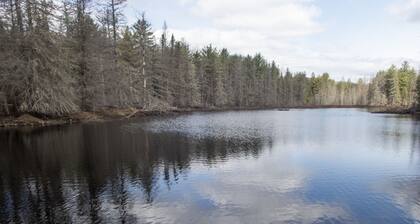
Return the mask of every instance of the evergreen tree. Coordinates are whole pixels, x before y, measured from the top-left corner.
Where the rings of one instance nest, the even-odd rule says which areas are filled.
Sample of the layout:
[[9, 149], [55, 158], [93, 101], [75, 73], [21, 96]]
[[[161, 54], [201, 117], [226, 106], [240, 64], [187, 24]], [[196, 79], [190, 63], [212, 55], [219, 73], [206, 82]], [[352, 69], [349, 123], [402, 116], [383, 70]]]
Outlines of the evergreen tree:
[[399, 104], [401, 102], [400, 93], [399, 83], [398, 74], [395, 66], [391, 66], [386, 73], [385, 91], [388, 101], [389, 104], [394, 106]]
[[150, 54], [151, 56], [154, 47], [153, 34], [150, 23], [146, 20], [144, 12], [140, 18], [133, 27], [134, 31], [135, 49], [137, 53], [138, 57], [137, 57], [139, 62], [138, 65], [139, 72], [136, 80], [140, 80], [140, 86], [136, 86], [133, 88], [141, 88], [142, 102], [143, 107], [147, 107], [150, 103], [151, 86], [149, 82], [153, 75], [148, 73], [151, 71], [151, 59]]
[[138, 70], [136, 70], [138, 63], [137, 52], [135, 48], [136, 44], [134, 38], [134, 36], [129, 27], [126, 27], [122, 35], [122, 37], [118, 42], [117, 48], [118, 62], [120, 68], [119, 71], [120, 72], [119, 77], [127, 81], [126, 85], [128, 88], [128, 98], [126, 103], [131, 106], [140, 106], [139, 104], [141, 101], [140, 96], [142, 96], [142, 93], [138, 87], [141, 86], [140, 81], [138, 78]]
[[413, 92], [415, 85], [414, 86], [416, 75], [414, 69], [411, 69], [408, 63], [409, 62], [404, 62], [401, 68], [399, 69], [398, 74], [398, 79], [399, 89], [401, 96], [401, 102], [403, 106], [408, 106], [411, 104], [409, 103], [413, 101]]
[[420, 108], [419, 105], [420, 107], [420, 76], [417, 77], [416, 90], [417, 94], [416, 99], [417, 107]]
[[[106, 55], [107, 39], [100, 32], [92, 17], [91, 19], [89, 8], [90, 1], [86, 0], [76, 0], [71, 10], [75, 12], [75, 15], [70, 25], [67, 38], [66, 46], [69, 50], [69, 60], [77, 83], [75, 86], [80, 94], [79, 97], [79, 104], [82, 110], [87, 111], [91, 111], [99, 107], [107, 105], [106, 92], [104, 86], [107, 81], [102, 66], [110, 64], [101, 57], [94, 57], [97, 55]], [[102, 83], [104, 85], [97, 85]]]
[[227, 76], [228, 68], [227, 69], [228, 64], [228, 60], [229, 54], [227, 50], [228, 49], [222, 49], [219, 56], [217, 61], [216, 62], [216, 67], [217, 67], [215, 75], [216, 82], [215, 95], [215, 106], [222, 107], [223, 107], [227, 104], [227, 100], [226, 87], [225, 85]]
[[413, 104], [415, 100], [415, 72], [406, 62], [401, 69], [394, 68], [374, 78], [369, 86], [362, 81], [355, 83], [348, 81], [336, 82], [326, 73], [321, 76], [312, 75], [309, 79], [304, 72], [293, 73], [287, 68], [283, 75], [275, 62], [268, 62], [260, 53], [253, 56], [231, 55], [227, 49], [218, 50], [210, 45], [193, 53], [185, 41], [177, 41], [173, 35], [169, 38], [166, 22], [159, 42], [155, 40], [151, 25], [143, 15], [134, 25], [121, 30], [122, 12], [125, 0], [105, 0], [105, 7], [100, 8], [88, 0], [64, 0], [58, 5], [58, 1], [36, 0], [9, 0], [0, 2], [0, 101], [5, 111], [10, 110], [13, 114], [25, 112], [53, 115], [62, 115], [79, 111], [93, 111], [108, 107], [134, 107], [153, 110], [161, 110], [173, 107], [185, 108], [192, 107], [243, 107], [260, 107], [322, 105], [347, 105], [366, 104], [368, 91], [369, 104], [383, 105], [389, 102], [397, 106]]
[[201, 87], [205, 105], [210, 106], [216, 106], [216, 91], [222, 89], [217, 85], [221, 85], [218, 81], [219, 72], [217, 67], [218, 65], [217, 63], [218, 51], [210, 45], [203, 49], [201, 53], [203, 64], [203, 78]]

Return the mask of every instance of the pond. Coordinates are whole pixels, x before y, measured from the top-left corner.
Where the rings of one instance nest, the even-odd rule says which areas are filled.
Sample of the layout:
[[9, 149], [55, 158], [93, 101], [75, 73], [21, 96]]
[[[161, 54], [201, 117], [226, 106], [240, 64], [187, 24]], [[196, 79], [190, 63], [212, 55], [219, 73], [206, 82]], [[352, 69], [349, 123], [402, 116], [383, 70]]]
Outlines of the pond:
[[176, 116], [141, 118], [123, 121], [83, 124], [43, 128], [25, 128], [0, 131], [0, 223], [223, 223], [420, 223], [420, 121], [408, 116], [371, 114], [362, 109], [313, 109], [282, 111], [271, 110], [200, 113]]

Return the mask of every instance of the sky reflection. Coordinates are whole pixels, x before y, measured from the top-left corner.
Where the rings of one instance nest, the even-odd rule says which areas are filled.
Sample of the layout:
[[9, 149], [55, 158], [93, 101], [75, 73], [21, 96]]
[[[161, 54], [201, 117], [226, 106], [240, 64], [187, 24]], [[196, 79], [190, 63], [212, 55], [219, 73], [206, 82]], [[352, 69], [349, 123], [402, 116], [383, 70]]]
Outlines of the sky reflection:
[[100, 123], [35, 129], [2, 130], [0, 136], [0, 223], [16, 222], [111, 223], [121, 222], [130, 223], [395, 223], [420, 223], [420, 204], [419, 121], [406, 117], [370, 114], [360, 110], [332, 110], [294, 110], [289, 112], [267, 111], [200, 113], [185, 116]]

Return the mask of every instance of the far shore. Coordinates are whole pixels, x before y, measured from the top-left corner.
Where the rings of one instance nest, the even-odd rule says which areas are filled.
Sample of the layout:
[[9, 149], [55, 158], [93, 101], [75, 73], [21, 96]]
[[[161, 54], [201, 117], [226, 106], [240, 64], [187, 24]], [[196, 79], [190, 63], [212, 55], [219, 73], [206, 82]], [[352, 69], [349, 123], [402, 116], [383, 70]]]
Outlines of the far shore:
[[29, 127], [41, 127], [93, 122], [100, 122], [116, 120], [124, 120], [138, 117], [163, 116], [186, 114], [194, 112], [207, 112], [253, 110], [271, 110], [288, 111], [292, 109], [328, 109], [353, 108], [366, 109], [372, 113], [395, 114], [406, 114], [419, 115], [420, 112], [412, 108], [392, 107], [375, 106], [353, 105], [326, 105], [322, 106], [312, 105], [307, 105], [303, 106], [283, 107], [261, 107], [239, 108], [183, 108], [179, 109], [177, 108], [161, 111], [147, 111], [139, 109], [131, 108], [122, 109], [112, 108], [103, 109], [92, 112], [80, 112], [60, 117], [53, 117], [40, 115], [22, 114], [18, 116], [0, 116], [0, 128]]

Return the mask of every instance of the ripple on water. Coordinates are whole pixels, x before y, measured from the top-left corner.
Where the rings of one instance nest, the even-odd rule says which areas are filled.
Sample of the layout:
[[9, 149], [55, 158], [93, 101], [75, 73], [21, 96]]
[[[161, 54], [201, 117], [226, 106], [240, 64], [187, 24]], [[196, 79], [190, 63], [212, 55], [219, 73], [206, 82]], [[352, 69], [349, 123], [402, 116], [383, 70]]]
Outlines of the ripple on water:
[[120, 223], [338, 223], [420, 223], [420, 127], [419, 122], [408, 117], [376, 115], [367, 113], [362, 110], [330, 110], [257, 111], [202, 113], [175, 117], [157, 118], [45, 128], [41, 130], [10, 130], [0, 132], [0, 223], [97, 223], [101, 222]]

